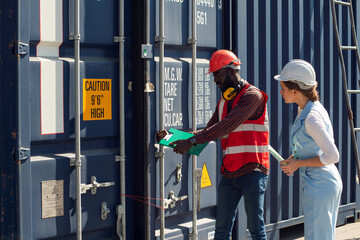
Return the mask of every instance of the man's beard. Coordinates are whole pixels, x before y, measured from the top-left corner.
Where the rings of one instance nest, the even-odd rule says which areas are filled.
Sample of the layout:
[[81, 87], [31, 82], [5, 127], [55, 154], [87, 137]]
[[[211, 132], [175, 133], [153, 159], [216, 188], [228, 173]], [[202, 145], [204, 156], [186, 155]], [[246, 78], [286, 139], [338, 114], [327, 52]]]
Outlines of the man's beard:
[[227, 89], [231, 87], [231, 88], [235, 88], [236, 87], [236, 83], [235, 85], [234, 81], [232, 81], [229, 75], [229, 73], [227, 73], [227, 77], [226, 75], [225, 80], [221, 89], [220, 88], [221, 92], [225, 92]]

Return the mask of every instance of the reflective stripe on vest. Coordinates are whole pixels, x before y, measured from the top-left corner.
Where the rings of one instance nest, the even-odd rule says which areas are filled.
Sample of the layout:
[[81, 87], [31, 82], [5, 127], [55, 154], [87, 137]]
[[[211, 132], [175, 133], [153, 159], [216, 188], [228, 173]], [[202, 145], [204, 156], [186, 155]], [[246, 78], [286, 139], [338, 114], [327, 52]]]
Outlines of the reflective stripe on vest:
[[[265, 120], [265, 124], [246, 124], [244, 123], [237, 127], [233, 132], [249, 131], [264, 132], [268, 132], [269, 130], [268, 117], [266, 113]], [[228, 134], [222, 137], [220, 138], [228, 138]]]
[[245, 146], [227, 147], [223, 152], [224, 155], [229, 154], [246, 153], [244, 152], [255, 153], [264, 153], [268, 152], [269, 147], [268, 145], [256, 146], [245, 145]]

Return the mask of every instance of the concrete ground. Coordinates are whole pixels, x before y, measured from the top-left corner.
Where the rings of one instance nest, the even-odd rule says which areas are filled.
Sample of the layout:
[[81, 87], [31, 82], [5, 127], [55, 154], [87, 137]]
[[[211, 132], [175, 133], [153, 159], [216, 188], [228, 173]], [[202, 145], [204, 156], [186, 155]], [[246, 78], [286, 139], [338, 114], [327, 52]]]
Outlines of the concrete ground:
[[[358, 222], [351, 223], [345, 224], [347, 225], [340, 226], [336, 228], [336, 240], [360, 240], [360, 221], [356, 221]], [[298, 225], [297, 227], [291, 228], [285, 230], [280, 233], [280, 239], [283, 240], [304, 240], [303, 233], [303, 225]]]

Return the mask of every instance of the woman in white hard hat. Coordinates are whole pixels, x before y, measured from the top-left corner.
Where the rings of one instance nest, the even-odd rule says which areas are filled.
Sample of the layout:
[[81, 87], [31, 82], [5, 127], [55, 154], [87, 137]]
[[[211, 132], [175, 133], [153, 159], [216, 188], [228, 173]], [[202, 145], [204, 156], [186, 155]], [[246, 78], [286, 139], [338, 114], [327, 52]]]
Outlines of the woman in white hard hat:
[[281, 163], [281, 169], [286, 175], [291, 176], [298, 168], [300, 174], [302, 194], [301, 193], [304, 215], [305, 239], [335, 239], [335, 230], [338, 211], [342, 189], [342, 181], [339, 173], [335, 165], [339, 160], [339, 153], [334, 141], [332, 125], [327, 112], [319, 101], [318, 93], [316, 89], [317, 85], [315, 71], [311, 64], [303, 60], [295, 59], [286, 64], [281, 73], [273, 78], [280, 81], [281, 89], [280, 93], [283, 97], [286, 103], [296, 103], [298, 106], [298, 114], [291, 129], [290, 143], [292, 155]]

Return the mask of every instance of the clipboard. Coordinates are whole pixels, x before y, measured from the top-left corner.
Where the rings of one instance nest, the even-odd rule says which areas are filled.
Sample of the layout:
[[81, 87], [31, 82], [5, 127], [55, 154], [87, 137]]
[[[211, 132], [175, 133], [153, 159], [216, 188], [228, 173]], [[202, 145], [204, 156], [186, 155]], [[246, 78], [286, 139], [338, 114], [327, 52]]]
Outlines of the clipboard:
[[[171, 143], [178, 140], [185, 140], [190, 138], [195, 135], [190, 133], [175, 129], [171, 128], [169, 131], [169, 134], [166, 136], [161, 140], [160, 140], [159, 144], [172, 148], [176, 147], [175, 146], [169, 144]], [[194, 145], [189, 149], [188, 153], [198, 156], [199, 156], [202, 151], [207, 145], [209, 143], [205, 143], [203, 144], [196, 144], [196, 146]]]

